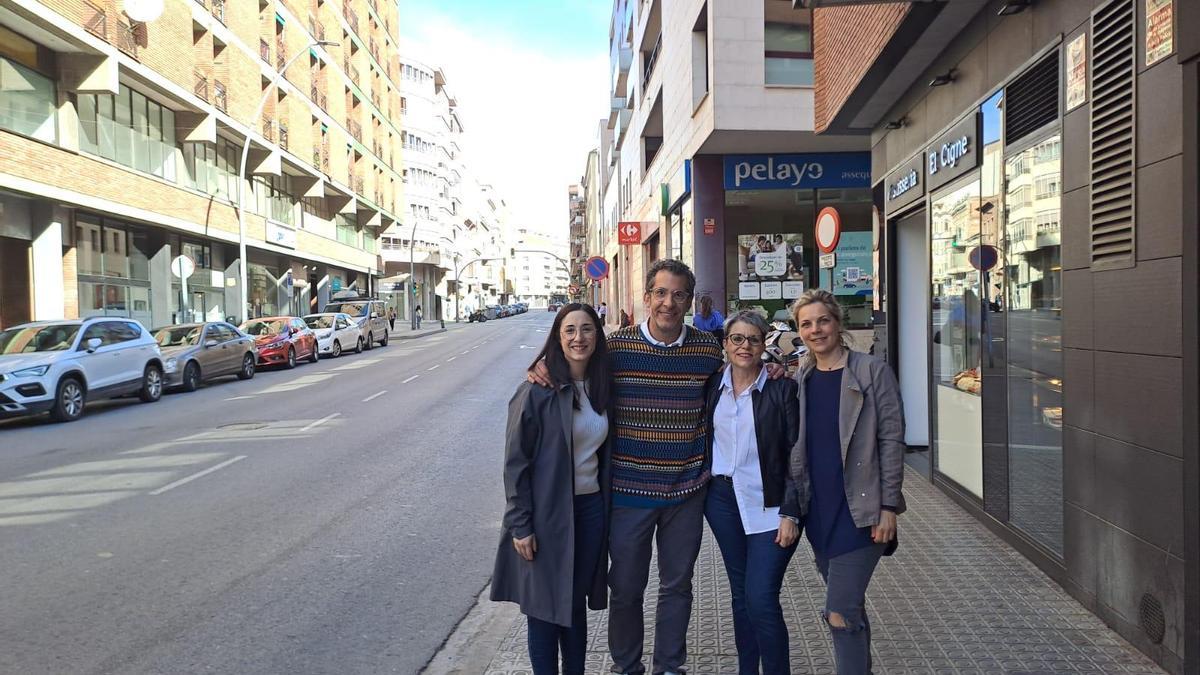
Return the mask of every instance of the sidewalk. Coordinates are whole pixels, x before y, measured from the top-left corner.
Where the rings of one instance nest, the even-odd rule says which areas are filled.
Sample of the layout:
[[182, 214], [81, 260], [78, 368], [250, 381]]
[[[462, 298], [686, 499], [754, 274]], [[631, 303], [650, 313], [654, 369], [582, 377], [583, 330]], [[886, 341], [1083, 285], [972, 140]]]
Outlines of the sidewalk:
[[449, 320], [443, 322], [439, 320], [423, 320], [420, 329], [413, 329], [408, 321], [402, 321], [397, 318], [396, 327], [390, 331], [390, 338], [398, 340], [408, 340], [459, 329], [470, 325], [468, 321], [456, 322]]
[[[904, 487], [909, 509], [900, 519], [900, 547], [895, 556], [882, 560], [867, 595], [873, 627], [874, 667], [877, 674], [956, 673], [1162, 673], [1155, 664], [1124, 641], [1037, 569], [919, 475], [909, 470]], [[690, 627], [687, 668], [691, 675], [737, 674], [727, 580], [717, 547], [706, 527], [694, 581], [695, 599]], [[831, 644], [818, 612], [824, 603], [824, 586], [814, 568], [808, 543], [804, 538], [784, 581], [782, 603], [791, 638], [792, 673], [797, 674], [835, 674]], [[505, 615], [507, 629], [468, 639], [464, 651], [496, 650], [484, 672], [488, 675], [529, 674], [523, 615]], [[591, 612], [587, 673], [608, 673], [611, 663], [607, 650], [607, 612]], [[657, 573], [653, 569], [646, 599], [646, 665], [649, 669]], [[476, 614], [503, 611], [505, 606], [483, 600], [462, 625], [479, 624]], [[448, 649], [459, 642], [452, 636]]]

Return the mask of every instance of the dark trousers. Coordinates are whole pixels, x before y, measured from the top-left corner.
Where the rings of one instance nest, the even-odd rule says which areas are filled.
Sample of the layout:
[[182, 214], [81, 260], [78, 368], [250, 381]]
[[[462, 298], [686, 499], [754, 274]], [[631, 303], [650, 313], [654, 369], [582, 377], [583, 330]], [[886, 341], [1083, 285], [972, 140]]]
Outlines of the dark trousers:
[[686, 658], [686, 636], [692, 605], [692, 578], [694, 566], [701, 544], [705, 491], [701, 491], [679, 504], [657, 508], [638, 508], [614, 506], [610, 531], [610, 565], [608, 578], [610, 587], [609, 646], [615, 669], [623, 673], [645, 673], [642, 661], [644, 636], [643, 601], [649, 574], [653, 544], [657, 541], [659, 581], [655, 626], [653, 673], [679, 671]]
[[831, 558], [816, 556], [815, 562], [819, 572], [827, 585], [826, 605], [823, 615], [828, 623], [830, 613], [841, 614], [845, 628], [830, 627], [838, 675], [870, 675], [871, 669], [870, 624], [865, 607], [865, 594], [872, 576], [887, 544], [874, 544]]
[[389, 319], [389, 328], [394, 331], [395, 322], [395, 318], [393, 317]]
[[735, 637], [740, 675], [758, 675], [760, 663], [763, 675], [788, 675], [790, 671], [789, 639], [779, 598], [784, 575], [796, 548], [796, 543], [784, 549], [775, 542], [778, 530], [747, 535], [744, 530], [733, 484], [724, 479], [716, 478], [709, 484], [705, 515], [719, 546], [730, 583]]
[[572, 626], [566, 627], [528, 616], [528, 647], [533, 675], [557, 675], [560, 649], [563, 675], [584, 675], [587, 639], [587, 593], [591, 586], [602, 549], [605, 522], [604, 501], [600, 492], [587, 495], [576, 495], [574, 499], [574, 558], [572, 612]]

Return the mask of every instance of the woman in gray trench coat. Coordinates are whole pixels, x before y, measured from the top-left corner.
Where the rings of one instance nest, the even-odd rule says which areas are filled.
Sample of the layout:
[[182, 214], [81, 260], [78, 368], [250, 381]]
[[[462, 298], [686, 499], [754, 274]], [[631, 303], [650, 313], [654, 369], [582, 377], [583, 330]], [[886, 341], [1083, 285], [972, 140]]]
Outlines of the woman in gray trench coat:
[[523, 382], [509, 403], [504, 474], [506, 506], [492, 584], [491, 600], [517, 602], [528, 619], [528, 644], [534, 675], [557, 673], [560, 647], [563, 674], [584, 674], [587, 634], [587, 608], [604, 609], [607, 605], [607, 525], [610, 501], [608, 408], [611, 383], [603, 326], [592, 307], [572, 302], [559, 310], [545, 345], [533, 363], [546, 362], [554, 386], [547, 388]]

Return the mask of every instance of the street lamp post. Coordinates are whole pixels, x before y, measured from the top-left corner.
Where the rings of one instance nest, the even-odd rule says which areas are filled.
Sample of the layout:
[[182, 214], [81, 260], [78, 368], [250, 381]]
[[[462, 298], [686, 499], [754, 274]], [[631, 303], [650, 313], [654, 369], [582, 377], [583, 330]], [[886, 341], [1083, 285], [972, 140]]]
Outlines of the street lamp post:
[[457, 324], [461, 319], [460, 304], [461, 287], [460, 278], [461, 272], [466, 270], [469, 266], [477, 262], [482, 262], [492, 260], [503, 260], [503, 258], [493, 257], [480, 257], [468, 261], [459, 267], [456, 259], [455, 276], [456, 289], [455, 292], [455, 320]]
[[[250, 131], [248, 130], [243, 143], [238, 174], [238, 191], [236, 209], [238, 219], [239, 243], [239, 296], [242, 314], [240, 318], [244, 322], [248, 317], [248, 298], [246, 230], [244, 215], [244, 184], [246, 180], [246, 169], [250, 144]], [[287, 69], [306, 52], [316, 46], [338, 46], [337, 42], [321, 40], [315, 40], [293, 55], [276, 73], [264, 91], [262, 97], [250, 122], [249, 129], [254, 129], [264, 110], [268, 99]]]

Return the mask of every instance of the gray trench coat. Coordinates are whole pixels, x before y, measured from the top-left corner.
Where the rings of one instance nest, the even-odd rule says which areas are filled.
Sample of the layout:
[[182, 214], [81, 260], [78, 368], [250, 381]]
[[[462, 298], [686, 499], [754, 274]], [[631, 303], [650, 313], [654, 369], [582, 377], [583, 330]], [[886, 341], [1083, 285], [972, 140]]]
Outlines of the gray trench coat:
[[[847, 502], [855, 526], [859, 528], [877, 525], [882, 504], [893, 506], [898, 514], [906, 509], [902, 491], [904, 464], [904, 415], [896, 377], [885, 362], [870, 355], [851, 351], [843, 371], [841, 396], [839, 406], [839, 430]], [[798, 438], [791, 454], [791, 474], [802, 504], [809, 502], [812, 493], [806, 494], [809, 484], [806, 445], [806, 381], [815, 366], [808, 362], [796, 373], [800, 417]]]
[[[574, 519], [573, 392], [570, 383], [554, 390], [525, 382], [520, 385], [509, 404], [504, 472], [506, 506], [492, 580], [491, 600], [517, 602], [525, 615], [564, 626], [571, 626], [575, 540]], [[606, 514], [602, 550], [588, 595], [588, 606], [596, 611], [607, 608], [608, 518]], [[599, 451], [599, 480], [607, 514], [611, 504], [610, 484], [611, 424], [609, 438]], [[513, 537], [522, 538], [535, 533], [538, 549], [532, 562], [519, 557], [512, 544]]]

